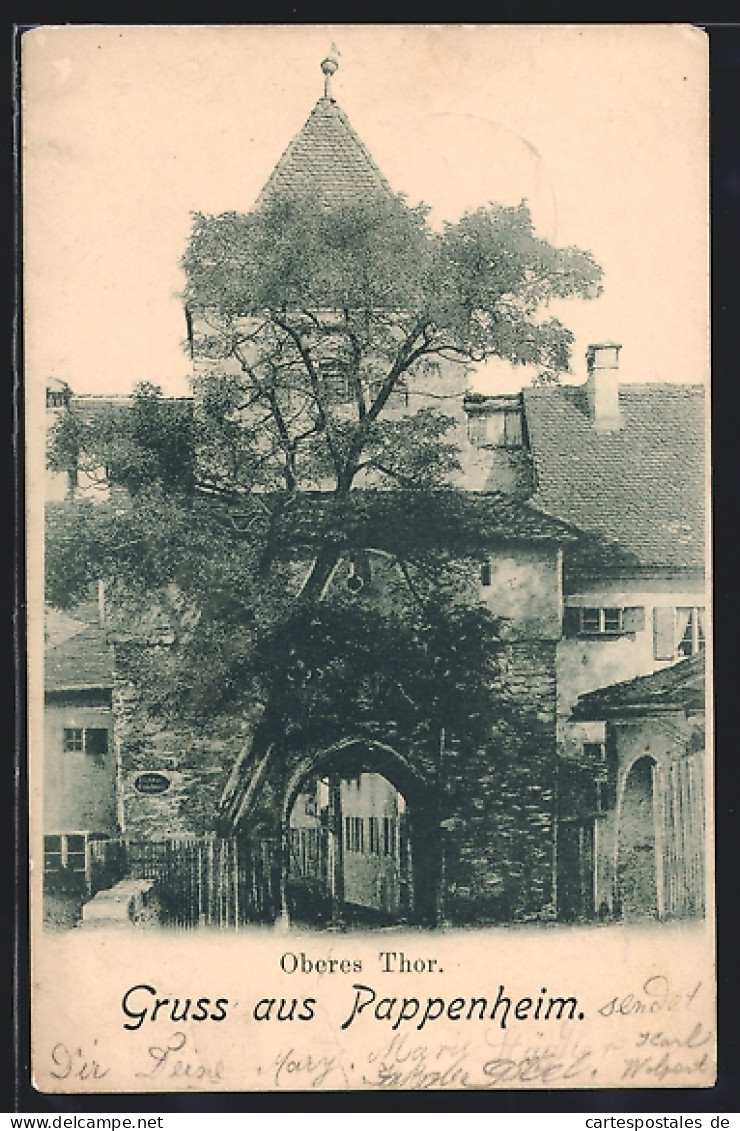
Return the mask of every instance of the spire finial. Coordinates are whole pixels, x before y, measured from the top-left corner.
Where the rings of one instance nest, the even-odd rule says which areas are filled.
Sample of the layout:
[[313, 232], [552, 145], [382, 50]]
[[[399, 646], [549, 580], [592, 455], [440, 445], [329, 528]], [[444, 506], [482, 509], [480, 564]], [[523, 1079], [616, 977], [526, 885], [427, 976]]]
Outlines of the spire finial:
[[339, 52], [334, 43], [332, 43], [330, 51], [326, 58], [321, 62], [321, 69], [324, 75], [324, 98], [334, 101], [333, 100], [331, 89], [331, 78], [337, 70], [339, 65], [338, 57]]

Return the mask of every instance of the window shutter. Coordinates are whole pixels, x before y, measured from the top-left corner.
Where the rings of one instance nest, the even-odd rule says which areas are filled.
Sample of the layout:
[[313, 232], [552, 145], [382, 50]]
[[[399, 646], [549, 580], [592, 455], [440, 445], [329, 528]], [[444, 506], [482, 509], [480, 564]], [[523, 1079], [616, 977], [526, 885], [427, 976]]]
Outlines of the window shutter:
[[578, 635], [580, 628], [580, 608], [576, 606], [566, 606], [563, 611], [563, 635], [566, 637], [573, 637]]
[[475, 446], [479, 446], [485, 443], [486, 437], [486, 417], [479, 414], [468, 416], [468, 438], [470, 443]]
[[675, 656], [674, 625], [674, 609], [670, 607], [655, 607], [653, 613], [654, 656], [655, 660], [673, 660]]
[[522, 447], [522, 420], [521, 413], [518, 409], [511, 411], [507, 411], [505, 415], [505, 442], [507, 447]]
[[494, 412], [486, 417], [486, 440], [487, 444], [499, 447], [504, 445], [505, 441], [505, 414], [502, 412]]
[[104, 728], [87, 728], [85, 736], [85, 742], [86, 752], [91, 755], [98, 756], [105, 756], [108, 752], [108, 731]]
[[639, 632], [645, 629], [645, 607], [626, 607], [623, 611], [623, 630], [627, 633]]

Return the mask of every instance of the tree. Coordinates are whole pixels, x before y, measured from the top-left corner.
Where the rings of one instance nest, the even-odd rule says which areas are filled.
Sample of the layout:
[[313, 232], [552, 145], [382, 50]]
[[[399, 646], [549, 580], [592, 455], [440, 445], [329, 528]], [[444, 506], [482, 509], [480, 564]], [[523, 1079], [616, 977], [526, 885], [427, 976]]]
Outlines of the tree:
[[[465, 605], [470, 521], [448, 478], [459, 462], [448, 433], [453, 419], [436, 409], [397, 411], [408, 385], [423, 378], [433, 397], [439, 363], [472, 364], [493, 356], [537, 367], [549, 377], [568, 367], [572, 334], [559, 321], [541, 317], [551, 299], [595, 296], [601, 272], [587, 251], [554, 248], [535, 234], [527, 206], [482, 208], [434, 234], [424, 212], [390, 196], [336, 208], [295, 196], [274, 200], [249, 215], [196, 216], [185, 262], [192, 351], [198, 363], [194, 415], [186, 425], [169, 417], [155, 389], [139, 389], [130, 423], [105, 429], [61, 428], [51, 460], [63, 463], [63, 440], [129, 490], [126, 504], [52, 514], [49, 532], [49, 598], [68, 603], [90, 574], [104, 573], [128, 627], [139, 622], [145, 639], [153, 596], [172, 639], [148, 683], [152, 707], [169, 714], [250, 716], [254, 755], [305, 731], [310, 719], [341, 730], [347, 711], [407, 727], [475, 726], [492, 708], [491, 664], [495, 665], [501, 626], [482, 608]], [[385, 574], [385, 599], [321, 603], [329, 581], [343, 558], [356, 576], [383, 557], [393, 565]], [[348, 672], [369, 697], [365, 708], [340, 694]], [[464, 639], [477, 641], [474, 663], [450, 645], [465, 627]]]
[[[307, 479], [330, 480], [337, 494], [349, 492], [360, 472], [371, 470], [400, 485], [433, 486], [450, 466], [450, 454], [441, 443], [444, 424], [428, 411], [404, 420], [398, 445], [383, 419], [395, 393], [422, 368], [442, 358], [473, 363], [495, 356], [516, 364], [538, 365], [544, 379], [568, 368], [572, 335], [558, 320], [539, 317], [552, 299], [594, 296], [600, 289], [600, 270], [589, 254], [574, 248], [556, 249], [535, 235], [527, 206], [482, 208], [436, 235], [427, 226], [424, 208], [409, 209], [397, 198], [386, 197], [351, 206], [326, 208], [302, 197], [277, 199], [251, 215], [196, 216], [185, 264], [189, 315], [199, 314], [207, 327], [195, 347], [212, 362], [200, 389], [207, 415], [214, 417], [220, 462], [209, 465], [215, 487], [261, 485], [293, 492]], [[241, 413], [248, 413], [252, 427], [262, 413], [260, 443], [234, 426]], [[419, 439], [432, 446], [425, 467], [418, 466]], [[215, 377], [218, 361], [231, 366]], [[403, 457], [388, 464], [391, 450]], [[232, 459], [223, 463], [224, 446]]]
[[162, 388], [147, 382], [136, 384], [133, 399], [128, 403], [116, 405], [113, 401], [89, 419], [74, 406], [58, 417], [52, 433], [48, 462], [50, 470], [71, 472], [76, 480], [82, 474], [88, 483], [105, 491], [112, 484], [122, 488], [133, 497], [152, 482], [158, 482], [167, 493], [192, 494], [195, 483], [192, 407], [186, 402], [162, 398]]

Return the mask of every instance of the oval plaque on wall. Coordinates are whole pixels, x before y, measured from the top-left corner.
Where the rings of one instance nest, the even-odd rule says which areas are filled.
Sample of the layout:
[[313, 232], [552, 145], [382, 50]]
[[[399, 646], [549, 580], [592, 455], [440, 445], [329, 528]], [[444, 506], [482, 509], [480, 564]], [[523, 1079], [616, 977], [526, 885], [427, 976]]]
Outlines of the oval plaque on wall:
[[134, 786], [137, 792], [148, 795], [155, 795], [164, 793], [170, 788], [171, 782], [170, 778], [164, 774], [159, 772], [150, 771], [138, 774], [134, 781]]

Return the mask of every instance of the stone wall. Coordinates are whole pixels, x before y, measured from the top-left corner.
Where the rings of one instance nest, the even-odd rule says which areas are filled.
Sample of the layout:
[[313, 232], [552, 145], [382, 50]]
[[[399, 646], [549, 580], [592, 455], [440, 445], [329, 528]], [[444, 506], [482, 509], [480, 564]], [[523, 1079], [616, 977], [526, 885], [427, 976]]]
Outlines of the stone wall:
[[523, 642], [507, 646], [503, 664], [500, 690], [508, 708], [506, 717], [492, 720], [490, 741], [483, 748], [456, 751], [447, 761], [445, 772], [444, 822], [451, 827], [444, 833], [445, 917], [454, 921], [513, 920], [552, 918], [556, 746], [555, 731], [555, 645], [547, 642]]
[[[215, 824], [218, 802], [238, 751], [238, 739], [229, 740], [214, 736], [209, 726], [166, 725], [148, 717], [132, 685], [119, 678], [114, 693], [114, 708], [121, 772], [123, 832], [130, 837], [151, 840], [180, 836], [199, 835], [211, 832]], [[148, 771], [162, 774], [170, 783], [167, 791], [157, 794], [142, 793], [136, 786], [137, 778]]]

